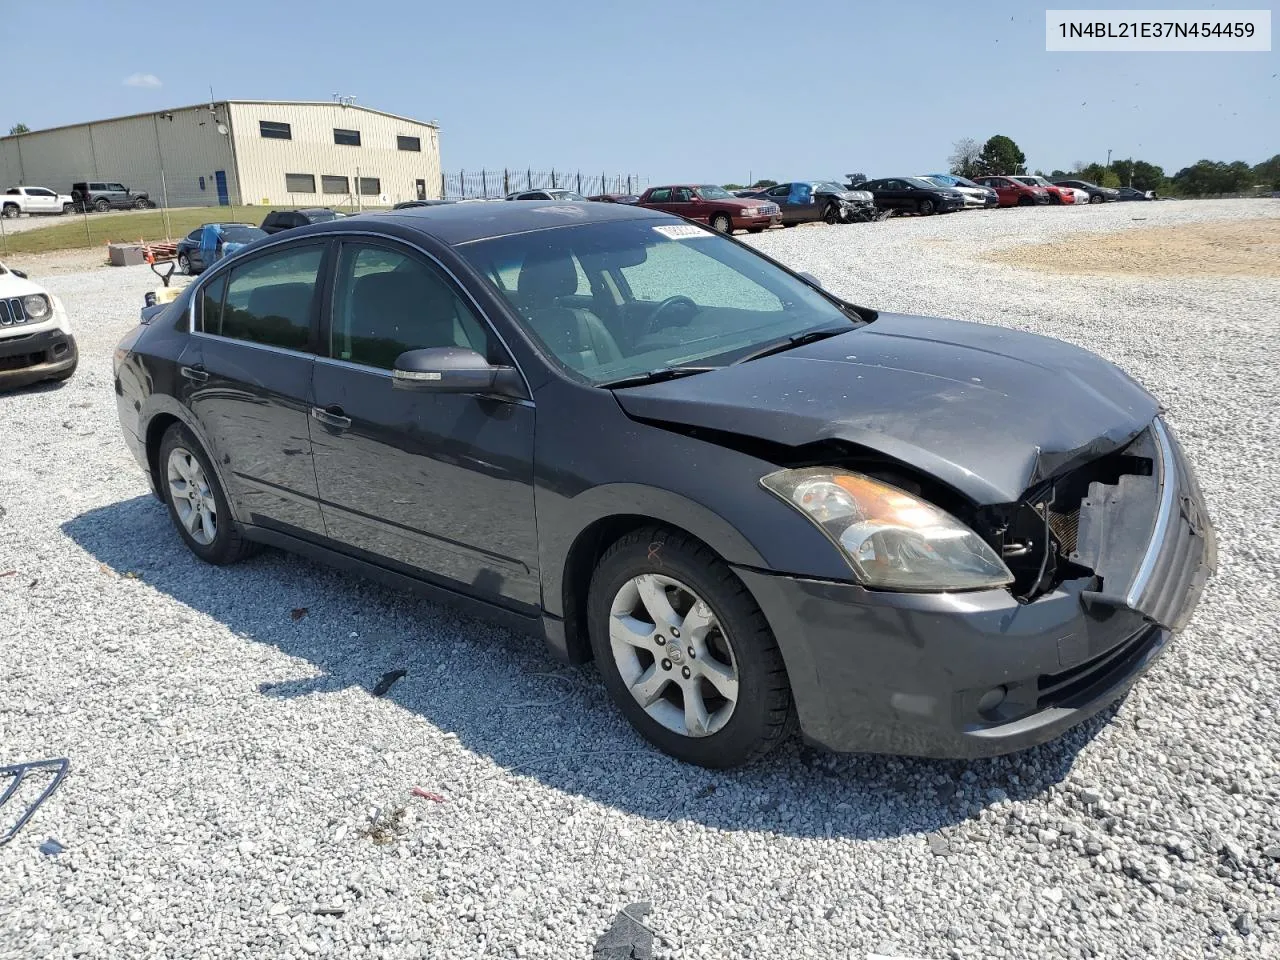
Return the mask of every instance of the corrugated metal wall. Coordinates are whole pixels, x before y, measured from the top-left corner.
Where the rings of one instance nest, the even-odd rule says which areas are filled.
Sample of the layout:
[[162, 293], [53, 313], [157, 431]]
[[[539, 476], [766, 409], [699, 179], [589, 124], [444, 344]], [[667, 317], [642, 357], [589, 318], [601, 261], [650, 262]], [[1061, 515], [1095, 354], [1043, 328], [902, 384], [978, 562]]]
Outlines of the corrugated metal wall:
[[[379, 194], [360, 196], [364, 206], [379, 206], [417, 197], [417, 181], [422, 180], [426, 197], [439, 198], [441, 189], [438, 131], [429, 125], [398, 119], [350, 105], [272, 103], [216, 103], [214, 112], [203, 106], [92, 123], [0, 139], [0, 189], [13, 185], [38, 185], [69, 194], [72, 182], [92, 180], [118, 181], [135, 191], [146, 191], [156, 203], [163, 203], [166, 189], [170, 207], [216, 205], [220, 202], [218, 173], [225, 177], [225, 202], [284, 206], [343, 205], [356, 201], [356, 177], [378, 180]], [[260, 135], [259, 119], [291, 124], [291, 140], [267, 139]], [[285, 174], [313, 175], [316, 193], [288, 193]], [[334, 144], [334, 128], [361, 131], [360, 147]], [[346, 177], [345, 192], [324, 193], [324, 177]], [[397, 136], [418, 137], [421, 152], [397, 149]], [[230, 129], [226, 136], [218, 132], [219, 122]], [[242, 192], [237, 177], [237, 168], [245, 178]], [[329, 188], [338, 189], [340, 181], [329, 179]]]
[[[438, 130], [429, 125], [395, 118], [358, 107], [335, 104], [268, 104], [233, 102], [230, 108], [239, 168], [245, 184], [245, 202], [258, 204], [300, 206], [344, 205], [355, 201], [356, 177], [378, 180], [379, 194], [359, 197], [365, 206], [378, 206], [415, 198], [419, 179], [428, 198], [439, 198], [441, 189]], [[285, 174], [305, 174], [314, 178], [315, 193], [289, 192]], [[260, 121], [290, 124], [291, 140], [274, 139], [261, 136]], [[335, 144], [334, 129], [359, 130], [361, 143], [360, 147]], [[397, 136], [418, 137], [420, 152], [397, 149]], [[347, 192], [324, 193], [326, 176], [330, 190], [339, 190], [345, 177]]]
[[[5, 186], [21, 183], [44, 186], [68, 194], [74, 181], [117, 181], [137, 192], [147, 192], [155, 202], [162, 203], [167, 192], [169, 206], [215, 205], [219, 202], [216, 173], [223, 170], [230, 199], [234, 200], [237, 191], [230, 138], [217, 132], [217, 120], [205, 106], [157, 114], [116, 119], [11, 137], [0, 141], [0, 168]], [[225, 118], [225, 106], [218, 105], [217, 116]]]

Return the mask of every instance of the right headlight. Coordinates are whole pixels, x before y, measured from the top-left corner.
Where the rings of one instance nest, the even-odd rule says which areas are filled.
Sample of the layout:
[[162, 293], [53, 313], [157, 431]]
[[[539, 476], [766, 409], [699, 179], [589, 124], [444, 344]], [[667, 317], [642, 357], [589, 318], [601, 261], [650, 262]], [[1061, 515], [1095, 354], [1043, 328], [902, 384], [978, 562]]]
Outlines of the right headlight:
[[785, 469], [762, 478], [761, 485], [804, 514], [837, 544], [861, 582], [866, 586], [896, 590], [945, 591], [1000, 587], [1013, 582], [1013, 575], [992, 548], [974, 532], [951, 515], [902, 490], [861, 474], [830, 468]]

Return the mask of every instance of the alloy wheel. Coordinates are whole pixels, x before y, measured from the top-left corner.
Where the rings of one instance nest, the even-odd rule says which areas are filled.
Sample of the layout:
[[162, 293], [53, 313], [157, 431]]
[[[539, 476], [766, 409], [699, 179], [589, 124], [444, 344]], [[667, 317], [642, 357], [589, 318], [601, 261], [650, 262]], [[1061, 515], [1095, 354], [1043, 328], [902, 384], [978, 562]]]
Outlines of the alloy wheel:
[[731, 643], [709, 605], [685, 584], [667, 575], [643, 574], [628, 580], [616, 594], [610, 610], [609, 641], [618, 672], [629, 693], [653, 720], [677, 734], [695, 739], [718, 733], [732, 717], [738, 698], [739, 674]]
[[217, 509], [215, 497], [201, 465], [194, 455], [187, 449], [177, 445], [171, 452], [167, 464], [167, 480], [170, 496], [180, 523], [195, 542], [203, 546], [209, 546], [217, 538]]

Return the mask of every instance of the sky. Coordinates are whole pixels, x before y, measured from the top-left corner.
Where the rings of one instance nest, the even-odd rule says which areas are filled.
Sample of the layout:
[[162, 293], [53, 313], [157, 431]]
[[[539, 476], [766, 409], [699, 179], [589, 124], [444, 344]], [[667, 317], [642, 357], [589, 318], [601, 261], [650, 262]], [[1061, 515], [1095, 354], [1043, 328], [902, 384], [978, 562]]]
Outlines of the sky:
[[[144, 25], [104, 43], [93, 30], [59, 30], [57, 42], [7, 44], [0, 131], [22, 121], [33, 129], [186, 105], [217, 98], [329, 100], [335, 93], [355, 97], [359, 104], [440, 124], [445, 169], [549, 169], [634, 174], [651, 180], [736, 181], [914, 174], [945, 169], [955, 140], [1010, 135], [1023, 149], [1033, 170], [1131, 157], [1161, 164], [1169, 174], [1202, 158], [1257, 163], [1280, 152], [1280, 52], [1264, 53], [1046, 53], [1044, 7], [1012, 2], [861, 3], [809, 0], [798, 7], [760, 0], [640, 3], [487, 0], [477, 8], [465, 3], [223, 0], [219, 4], [189, 5], [163, 22], [120, 8], [114, 16]], [[4, 16], [9, 37], [38, 37], [52, 15], [61, 25], [102, 22], [103, 5], [72, 0], [52, 14], [34, 2], [11, 5]]]

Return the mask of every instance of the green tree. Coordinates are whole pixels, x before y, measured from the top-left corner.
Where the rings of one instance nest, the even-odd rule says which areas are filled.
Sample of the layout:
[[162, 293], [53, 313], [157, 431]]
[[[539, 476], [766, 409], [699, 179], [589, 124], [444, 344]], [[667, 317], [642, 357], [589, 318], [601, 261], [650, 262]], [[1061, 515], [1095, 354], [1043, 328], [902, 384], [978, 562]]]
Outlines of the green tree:
[[1025, 172], [1026, 156], [1013, 140], [1003, 135], [994, 135], [983, 145], [978, 161], [984, 173], [991, 174], [1020, 174]]
[[975, 138], [963, 138], [953, 143], [953, 152], [949, 158], [950, 172], [954, 175], [969, 178], [982, 174], [979, 164], [981, 148]]
[[778, 181], [770, 179], [758, 179], [751, 186], [754, 188], [759, 188], [761, 189], [776, 186]]
[[1272, 190], [1280, 190], [1280, 153], [1252, 168], [1255, 182], [1269, 185]]
[[745, 189], [743, 185], [735, 183], [726, 183], [722, 185], [725, 190], [732, 191], [738, 190]]
[[11, 135], [25, 134], [30, 132], [30, 128], [24, 123], [17, 123], [10, 128], [9, 133]]
[[1076, 176], [1081, 179], [1100, 185], [1106, 171], [1105, 165], [1094, 162], [1083, 166]]
[[1115, 174], [1119, 181], [1118, 186], [1126, 186], [1130, 184], [1134, 163], [1130, 160], [1117, 160], [1111, 165], [1111, 169]]
[[1161, 191], [1167, 189], [1167, 178], [1161, 166], [1138, 160], [1134, 162], [1133, 166], [1131, 184], [1134, 188], [1146, 191], [1150, 190]]
[[1100, 186], [1116, 189], [1123, 185], [1121, 178], [1114, 169], [1108, 169], [1103, 172], [1102, 177], [1098, 180]]
[[1248, 192], [1255, 182], [1254, 170], [1241, 160], [1229, 163], [1204, 159], [1177, 172], [1172, 181], [1182, 193], [1191, 196], [1200, 196]]

